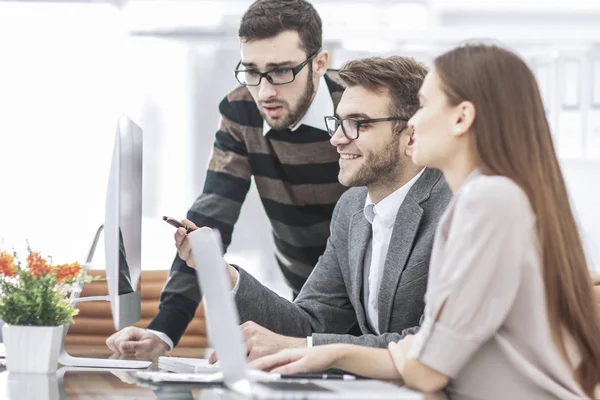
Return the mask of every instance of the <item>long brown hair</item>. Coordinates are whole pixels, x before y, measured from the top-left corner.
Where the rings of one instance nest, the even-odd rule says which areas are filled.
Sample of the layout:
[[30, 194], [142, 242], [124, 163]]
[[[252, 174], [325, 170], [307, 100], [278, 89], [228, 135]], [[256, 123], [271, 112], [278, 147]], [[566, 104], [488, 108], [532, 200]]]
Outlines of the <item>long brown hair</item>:
[[480, 44], [469, 44], [450, 51], [438, 57], [433, 64], [441, 79], [444, 92], [453, 106], [465, 101], [471, 101], [477, 110], [473, 126], [473, 137], [480, 167], [483, 173], [508, 177], [520, 186], [528, 197], [537, 219], [537, 230], [542, 263], [549, 322], [553, 338], [565, 361], [569, 362], [563, 329], [571, 336], [579, 351], [581, 362], [575, 369], [575, 377], [586, 394], [593, 397], [595, 387], [600, 383], [600, 321], [592, 290], [592, 284], [578, 228], [570, 205], [566, 187], [556, 155], [538, 87], [533, 73], [517, 55], [500, 47]]

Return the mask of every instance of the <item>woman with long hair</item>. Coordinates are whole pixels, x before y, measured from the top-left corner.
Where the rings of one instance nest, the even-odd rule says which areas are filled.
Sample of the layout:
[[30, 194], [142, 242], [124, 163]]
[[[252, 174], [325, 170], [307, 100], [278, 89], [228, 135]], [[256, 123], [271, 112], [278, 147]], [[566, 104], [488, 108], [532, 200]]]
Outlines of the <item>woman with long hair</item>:
[[420, 108], [408, 123], [413, 127], [413, 160], [417, 165], [441, 169], [454, 195], [437, 229], [431, 261], [424, 319], [419, 332], [381, 350], [350, 345], [331, 345], [299, 350], [289, 350], [255, 361], [253, 367], [287, 373], [315, 371], [336, 368], [379, 379], [403, 379], [407, 386], [429, 392], [445, 388], [451, 399], [570, 399], [593, 398], [600, 382], [600, 321], [593, 296], [592, 285], [579, 232], [571, 208], [535, 77], [523, 61], [510, 51], [491, 45], [464, 45], [437, 57], [420, 90]]

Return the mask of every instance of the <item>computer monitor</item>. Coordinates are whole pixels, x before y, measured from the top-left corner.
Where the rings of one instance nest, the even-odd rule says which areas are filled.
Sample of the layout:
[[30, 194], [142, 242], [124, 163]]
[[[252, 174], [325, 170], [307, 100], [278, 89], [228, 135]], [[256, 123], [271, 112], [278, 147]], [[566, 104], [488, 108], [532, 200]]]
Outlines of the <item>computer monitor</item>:
[[114, 149], [107, 192], [105, 215], [104, 230], [106, 274], [114, 324], [116, 331], [140, 321], [141, 311], [139, 285], [141, 270], [142, 181], [142, 129], [126, 116], [119, 119], [119, 125], [115, 136]]
[[[140, 320], [141, 312], [141, 298], [139, 287], [141, 272], [141, 232], [142, 210], [142, 145], [142, 129], [127, 116], [121, 116], [118, 120], [114, 143], [106, 200], [105, 215], [103, 228], [108, 296], [79, 297], [80, 287], [73, 291], [72, 301], [76, 303], [91, 301], [110, 301], [115, 330], [119, 330]], [[121, 368], [144, 368], [150, 366], [152, 362], [129, 360], [114, 360], [72, 357], [64, 349], [64, 339], [58, 362], [66, 366]], [[100, 226], [96, 234], [86, 261], [91, 263], [102, 230]]]

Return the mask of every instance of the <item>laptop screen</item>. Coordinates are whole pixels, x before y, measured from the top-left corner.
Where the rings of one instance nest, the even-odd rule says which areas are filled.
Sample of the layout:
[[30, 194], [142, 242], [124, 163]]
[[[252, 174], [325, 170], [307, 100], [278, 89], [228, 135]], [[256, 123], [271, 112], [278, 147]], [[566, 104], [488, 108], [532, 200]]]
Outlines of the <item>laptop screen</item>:
[[246, 362], [246, 347], [239, 326], [239, 319], [222, 254], [221, 239], [218, 230], [196, 230], [188, 235], [193, 249], [192, 253], [195, 261], [198, 281], [203, 297], [209, 342], [218, 354], [219, 362], [225, 383], [227, 384], [243, 380], [248, 378]]

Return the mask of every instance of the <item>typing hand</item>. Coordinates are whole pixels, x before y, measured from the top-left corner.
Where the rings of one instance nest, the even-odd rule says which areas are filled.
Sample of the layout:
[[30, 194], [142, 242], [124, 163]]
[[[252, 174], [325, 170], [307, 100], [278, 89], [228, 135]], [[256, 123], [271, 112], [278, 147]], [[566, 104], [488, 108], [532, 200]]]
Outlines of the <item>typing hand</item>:
[[408, 358], [409, 353], [413, 344], [414, 335], [407, 335], [396, 343], [391, 341], [388, 346], [389, 351], [392, 358], [399, 372], [402, 373], [405, 363]]
[[[248, 321], [240, 326], [243, 337], [248, 353], [248, 361], [252, 361], [261, 357], [268, 355], [273, 354], [285, 349], [296, 348], [304, 349], [308, 346], [306, 338], [297, 338], [280, 335], [273, 332], [259, 325], [252, 321]], [[210, 364], [216, 362], [217, 358], [217, 354], [213, 353], [209, 359]]]
[[144, 329], [133, 327], [127, 327], [115, 333], [106, 340], [106, 343], [110, 350], [116, 353], [127, 354], [135, 354], [139, 353], [154, 354], [164, 354], [167, 350], [167, 345], [155, 334]]
[[324, 371], [332, 367], [337, 360], [339, 349], [339, 345], [326, 345], [301, 349], [287, 349], [275, 354], [269, 355], [258, 359], [250, 363], [248, 367], [269, 372], [284, 374], [292, 374]]
[[[187, 263], [188, 267], [195, 268], [195, 264], [192, 252], [191, 244], [186, 229], [182, 228], [178, 228], [174, 235], [176, 248], [177, 248], [179, 257]], [[228, 276], [229, 276], [232, 289], [236, 285], [238, 277], [238, 273], [236, 269], [228, 264], [225, 260], [222, 261], [227, 269]], [[192, 222], [186, 219], [180, 221], [187, 226], [194, 229], [194, 232], [212, 230], [208, 227], [203, 227], [199, 228]]]

